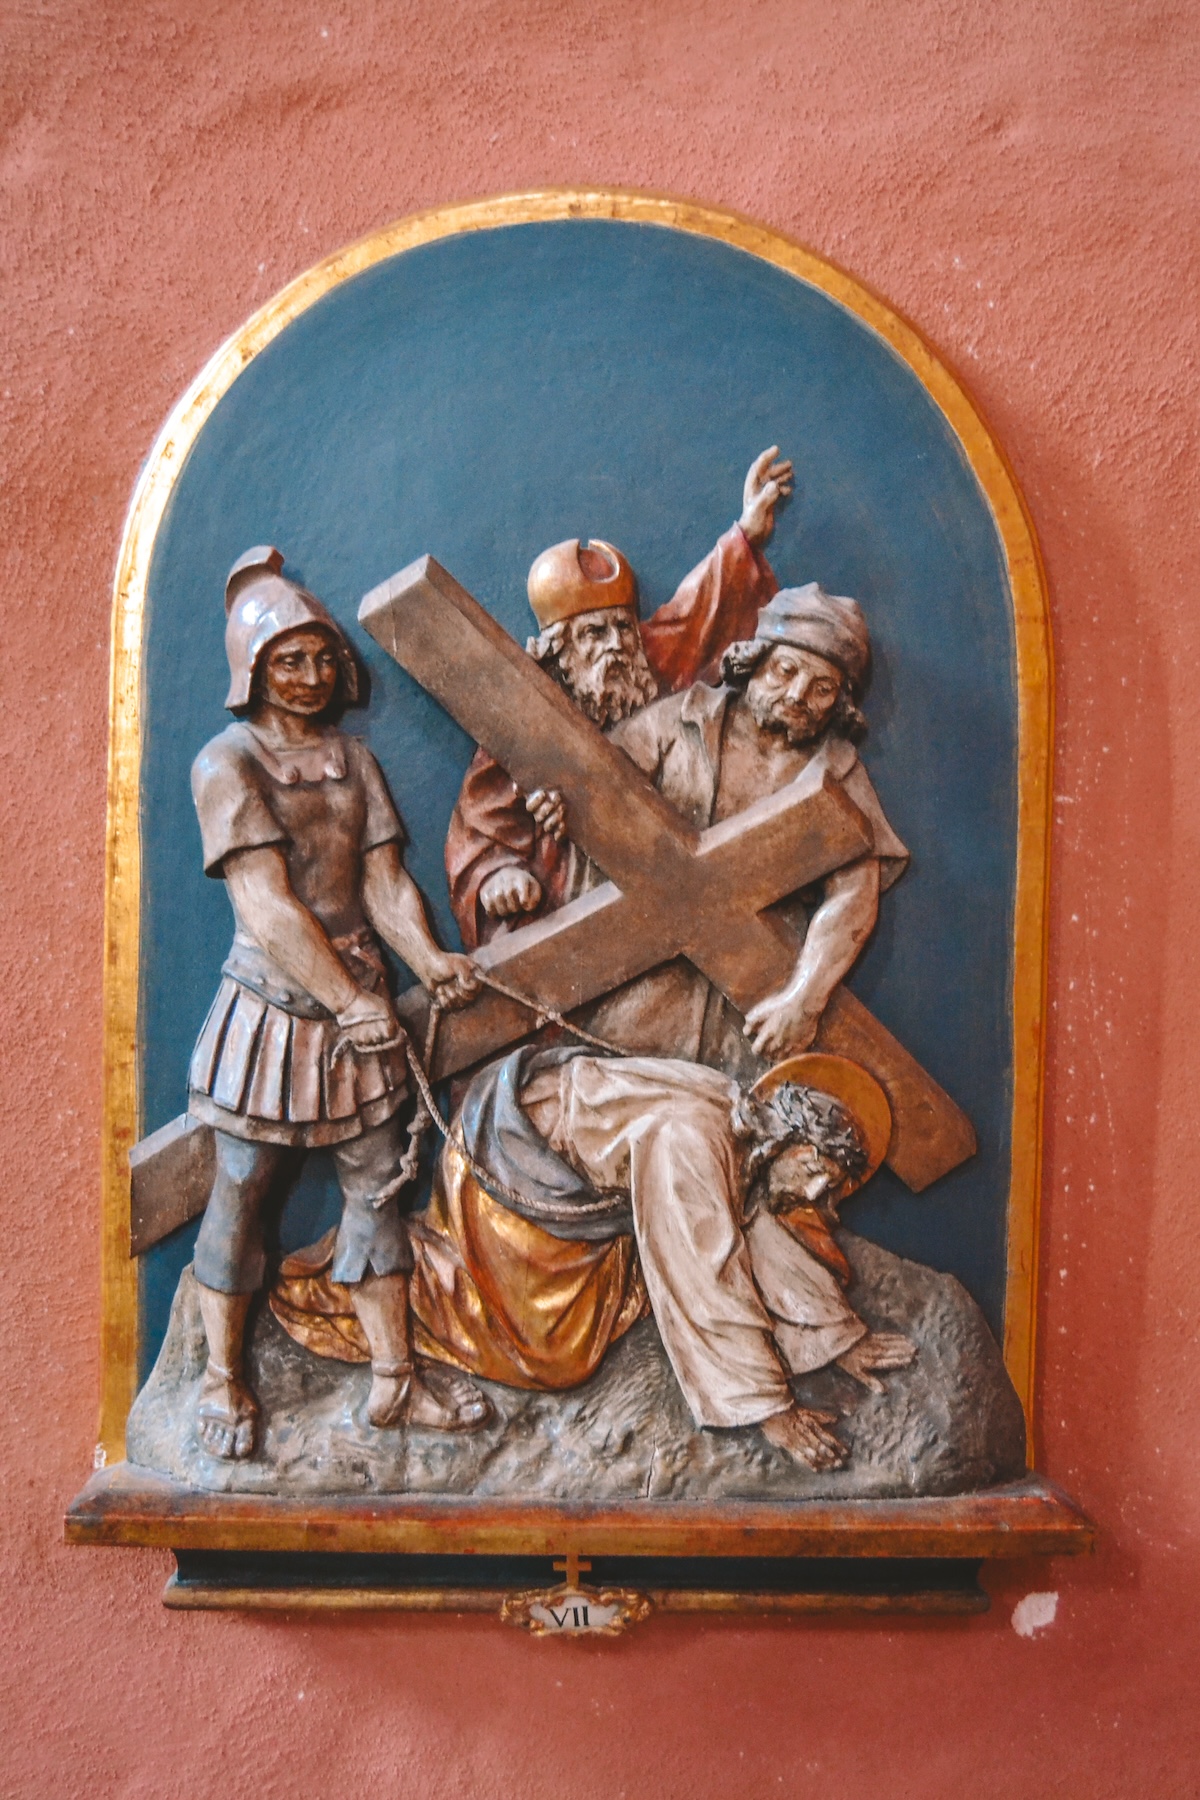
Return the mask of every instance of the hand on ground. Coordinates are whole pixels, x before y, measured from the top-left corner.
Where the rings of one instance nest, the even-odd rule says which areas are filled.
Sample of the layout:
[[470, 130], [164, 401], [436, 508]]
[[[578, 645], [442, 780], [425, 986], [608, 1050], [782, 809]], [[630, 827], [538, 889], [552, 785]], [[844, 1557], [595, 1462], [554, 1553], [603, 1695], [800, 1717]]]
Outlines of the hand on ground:
[[917, 1356], [917, 1345], [900, 1333], [869, 1333], [837, 1359], [837, 1365], [872, 1392], [881, 1394], [886, 1391], [884, 1384], [873, 1371], [898, 1369], [910, 1366]]
[[828, 1427], [837, 1423], [838, 1414], [809, 1409], [794, 1405], [786, 1411], [762, 1421], [760, 1429], [771, 1443], [782, 1450], [803, 1466], [819, 1472], [843, 1467], [849, 1456], [846, 1447]]

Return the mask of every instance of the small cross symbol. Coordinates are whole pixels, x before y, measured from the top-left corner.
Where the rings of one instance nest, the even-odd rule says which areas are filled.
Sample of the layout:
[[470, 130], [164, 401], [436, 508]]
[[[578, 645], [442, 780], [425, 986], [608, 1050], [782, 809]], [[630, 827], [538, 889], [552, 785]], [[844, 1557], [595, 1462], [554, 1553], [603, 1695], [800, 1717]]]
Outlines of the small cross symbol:
[[571, 1589], [577, 1589], [580, 1584], [580, 1571], [591, 1571], [591, 1561], [581, 1559], [577, 1552], [568, 1551], [563, 1559], [554, 1561], [553, 1567], [556, 1572], [563, 1572], [565, 1579], [563, 1585]]

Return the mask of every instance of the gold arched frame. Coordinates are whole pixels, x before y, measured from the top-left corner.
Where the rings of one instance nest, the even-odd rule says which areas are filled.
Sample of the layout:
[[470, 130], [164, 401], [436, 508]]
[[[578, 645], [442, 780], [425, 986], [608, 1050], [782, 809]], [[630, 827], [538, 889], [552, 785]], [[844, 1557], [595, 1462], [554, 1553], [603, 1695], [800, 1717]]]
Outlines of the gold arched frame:
[[289, 283], [221, 346], [178, 402], [160, 432], [136, 486], [120, 545], [113, 600], [106, 860], [102, 1186], [102, 1391], [97, 1467], [123, 1458], [125, 1422], [136, 1388], [138, 1341], [138, 1271], [130, 1255], [128, 1153], [138, 1134], [137, 1051], [140, 907], [140, 738], [143, 625], [148, 576], [158, 529], [185, 459], [212, 412], [247, 364], [301, 314], [335, 287], [385, 259], [449, 236], [521, 224], [588, 218], [658, 226], [718, 240], [774, 265], [822, 292], [864, 322], [911, 368], [949, 423], [990, 507], [1006, 560], [1014, 613], [1018, 714], [1018, 826], [1012, 998], [1013, 1068], [1011, 1177], [1008, 1201], [1004, 1357], [1032, 1427], [1038, 1260], [1053, 692], [1052, 648], [1044, 574], [1033, 526], [1002, 451], [960, 383], [910, 324], [860, 282], [811, 250], [743, 216], [678, 199], [633, 191], [552, 189], [508, 195], [429, 210], [398, 221], [329, 256]]

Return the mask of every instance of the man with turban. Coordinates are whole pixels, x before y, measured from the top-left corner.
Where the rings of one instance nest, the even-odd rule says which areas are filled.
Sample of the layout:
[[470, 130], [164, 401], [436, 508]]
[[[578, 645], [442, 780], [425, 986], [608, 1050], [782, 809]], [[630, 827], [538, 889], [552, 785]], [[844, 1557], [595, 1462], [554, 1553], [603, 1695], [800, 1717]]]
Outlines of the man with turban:
[[717, 1067], [739, 1080], [753, 1080], [767, 1061], [807, 1049], [816, 1035], [825, 1005], [862, 950], [876, 923], [880, 893], [902, 875], [909, 854], [890, 826], [855, 747], [867, 728], [859, 706], [870, 668], [870, 639], [861, 610], [854, 599], [828, 594], [816, 583], [778, 592], [760, 612], [753, 639], [733, 644], [721, 659], [721, 687], [697, 683], [640, 711], [615, 727], [611, 735], [691, 824], [702, 829], [727, 818], [787, 784], [813, 765], [840, 783], [874, 834], [871, 852], [788, 904], [789, 915], [805, 937], [792, 977], [784, 988], [763, 998], [744, 1019], [685, 958], [678, 958], [599, 1001], [587, 1020], [589, 1030], [636, 1053], [690, 1059]]
[[[663, 694], [677, 691], [715, 669], [725, 646], [752, 630], [756, 615], [778, 586], [762, 550], [772, 534], [776, 504], [792, 491], [793, 470], [774, 445], [756, 458], [745, 478], [741, 518], [685, 579], [670, 602], [639, 624], [636, 577], [623, 554], [609, 543], [568, 540], [539, 554], [528, 573], [528, 596], [540, 630], [527, 649], [602, 729], [612, 726]], [[445, 853], [451, 905], [468, 952], [512, 923], [525, 923], [565, 904], [583, 885], [586, 863], [565, 839], [562, 799], [548, 790], [525, 796], [492, 757], [479, 749], [468, 769], [449, 828]]]

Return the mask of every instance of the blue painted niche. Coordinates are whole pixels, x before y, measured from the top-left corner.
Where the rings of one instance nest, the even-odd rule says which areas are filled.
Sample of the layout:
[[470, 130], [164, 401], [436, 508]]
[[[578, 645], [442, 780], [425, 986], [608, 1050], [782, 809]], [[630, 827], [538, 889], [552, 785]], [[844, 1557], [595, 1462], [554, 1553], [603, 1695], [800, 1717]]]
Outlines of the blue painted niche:
[[[1011, 938], [1016, 842], [1016, 699], [1011, 596], [995, 522], [955, 437], [913, 372], [866, 326], [821, 291], [723, 243], [654, 226], [570, 220], [460, 235], [391, 258], [330, 291], [251, 362], [218, 405], [190, 451], [156, 540], [148, 590], [142, 780], [143, 862], [141, 1036], [143, 1129], [153, 1130], [185, 1107], [187, 1061], [229, 943], [231, 917], [223, 886], [204, 878], [187, 776], [195, 752], [224, 724], [223, 588], [227, 568], [247, 546], [269, 540], [349, 628], [371, 672], [370, 708], [346, 719], [380, 757], [413, 840], [409, 862], [446, 942], [455, 941], [441, 862], [445, 828], [472, 746], [456, 725], [356, 627], [362, 593], [423, 552], [433, 552], [520, 641], [531, 629], [523, 577], [540, 548], [572, 535], [618, 542], [639, 574], [644, 613], [661, 604], [739, 512], [742, 477], [754, 453], [775, 442], [796, 459], [800, 481], [768, 552], [782, 583], [812, 580], [860, 599], [871, 625], [876, 660], [864, 757], [891, 821], [914, 854], [910, 870], [885, 900], [879, 930], [849, 984], [972, 1115], [981, 1153], [920, 1197], [883, 1170], [847, 1211], [847, 1222], [896, 1251], [957, 1274], [1002, 1329], [1011, 1093]], [[179, 1272], [191, 1256], [195, 1225], [156, 1247], [142, 1262], [142, 1368], [157, 1354]], [[280, 1229], [288, 1247], [308, 1240], [336, 1215], [332, 1171], [314, 1155], [287, 1204]]]

